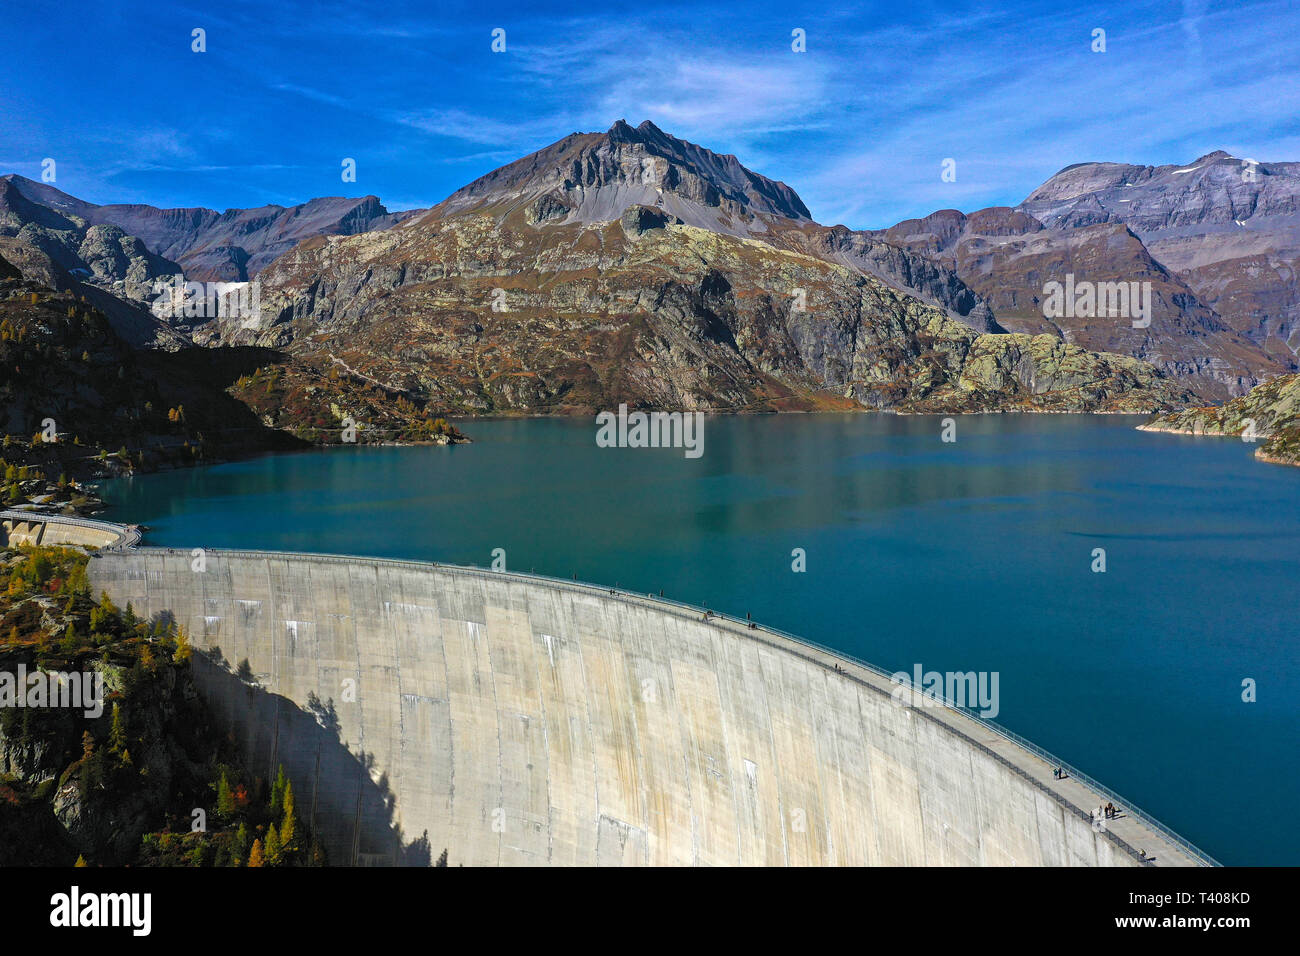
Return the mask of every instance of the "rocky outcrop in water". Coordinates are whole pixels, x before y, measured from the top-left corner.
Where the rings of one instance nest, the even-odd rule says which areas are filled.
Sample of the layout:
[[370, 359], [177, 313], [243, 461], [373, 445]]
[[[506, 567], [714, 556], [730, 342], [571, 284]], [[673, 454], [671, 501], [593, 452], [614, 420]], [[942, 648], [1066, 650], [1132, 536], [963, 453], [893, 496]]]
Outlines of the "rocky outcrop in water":
[[1200, 407], [1161, 415], [1140, 426], [1141, 430], [1195, 435], [1237, 437], [1250, 442], [1257, 442], [1255, 457], [1261, 460], [1284, 464], [1300, 465], [1300, 375], [1289, 375], [1274, 379], [1255, 387], [1248, 395], [1233, 400], [1221, 407]]

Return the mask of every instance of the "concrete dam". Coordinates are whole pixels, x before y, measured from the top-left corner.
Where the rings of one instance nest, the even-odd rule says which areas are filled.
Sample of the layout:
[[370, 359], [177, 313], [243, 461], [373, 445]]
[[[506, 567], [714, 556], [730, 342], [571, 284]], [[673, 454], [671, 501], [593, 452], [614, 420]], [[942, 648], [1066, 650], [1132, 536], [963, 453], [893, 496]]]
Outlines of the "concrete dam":
[[1214, 862], [1130, 805], [1119, 818], [1094, 825], [1090, 813], [1115, 796], [1086, 778], [1053, 779], [1057, 760], [953, 707], [902, 705], [886, 674], [770, 630], [627, 592], [517, 574], [412, 562], [283, 553], [210, 551], [202, 554], [149, 548], [100, 552], [89, 563], [91, 586], [141, 614], [173, 616], [196, 647], [196, 678], [213, 711], [240, 736], [254, 772], [270, 774], [282, 763], [335, 864], [426, 865], [447, 850], [449, 865], [1191, 865]]
[[6, 542], [11, 548], [22, 545], [71, 546], [109, 550], [133, 547], [140, 542], [141, 536], [138, 528], [89, 519], [58, 516], [32, 511], [4, 510], [0, 515]]

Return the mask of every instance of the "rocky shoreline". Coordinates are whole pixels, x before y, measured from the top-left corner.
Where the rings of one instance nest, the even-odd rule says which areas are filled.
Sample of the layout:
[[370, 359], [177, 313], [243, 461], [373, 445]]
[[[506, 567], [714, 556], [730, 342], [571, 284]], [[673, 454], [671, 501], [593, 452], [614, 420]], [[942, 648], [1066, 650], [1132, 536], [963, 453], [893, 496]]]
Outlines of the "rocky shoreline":
[[1138, 426], [1138, 430], [1196, 436], [1235, 437], [1247, 442], [1258, 442], [1254, 455], [1257, 460], [1275, 464], [1300, 465], [1300, 375], [1287, 375], [1270, 380], [1255, 387], [1251, 392], [1220, 407], [1202, 407], [1160, 415]]

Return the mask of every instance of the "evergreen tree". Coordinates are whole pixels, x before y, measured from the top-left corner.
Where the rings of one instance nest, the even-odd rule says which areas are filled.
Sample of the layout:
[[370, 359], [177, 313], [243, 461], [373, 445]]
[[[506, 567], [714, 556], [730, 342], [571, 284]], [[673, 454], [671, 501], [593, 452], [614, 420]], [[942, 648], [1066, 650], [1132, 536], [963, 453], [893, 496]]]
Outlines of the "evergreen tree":
[[295, 844], [297, 824], [291, 781], [286, 783], [283, 805], [284, 814], [280, 832], [280, 843], [284, 853], [291, 853], [296, 849]]
[[283, 804], [283, 797], [287, 782], [283, 766], [279, 765], [277, 776], [273, 784], [270, 803], [270, 808], [273, 821], [279, 820]]
[[229, 784], [227, 772], [223, 769], [220, 776], [217, 789], [217, 811], [220, 818], [224, 820], [230, 819], [234, 812], [234, 806], [233, 795]]
[[268, 834], [265, 847], [265, 856], [267, 864], [271, 866], [277, 866], [281, 863], [283, 858], [281, 842], [278, 831], [274, 825], [268, 826]]
[[102, 770], [94, 739], [89, 731], [84, 731], [82, 738], [83, 753], [80, 763], [79, 780], [81, 793], [83, 797], [89, 794], [102, 783]]
[[265, 863], [262, 844], [260, 839], [255, 839], [249, 854], [247, 866], [251, 868], [258, 867], [263, 867]]
[[239, 866], [242, 861], [246, 858], [249, 846], [248, 833], [247, 824], [241, 823], [235, 835], [232, 854], [235, 866]]
[[111, 727], [109, 737], [109, 748], [111, 752], [119, 755], [125, 751], [127, 741], [125, 717], [118, 702], [114, 702], [112, 709]]

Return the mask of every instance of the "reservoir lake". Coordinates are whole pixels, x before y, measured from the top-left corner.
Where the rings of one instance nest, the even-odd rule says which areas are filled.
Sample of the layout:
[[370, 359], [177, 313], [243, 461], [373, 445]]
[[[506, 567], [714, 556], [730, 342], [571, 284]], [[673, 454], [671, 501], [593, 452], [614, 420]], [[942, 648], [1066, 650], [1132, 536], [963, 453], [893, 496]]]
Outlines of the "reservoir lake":
[[[1225, 864], [1300, 865], [1300, 588], [1300, 469], [1264, 464], [1239, 440], [1137, 432], [1140, 416], [1000, 415], [957, 417], [954, 442], [943, 442], [940, 416], [846, 415], [708, 416], [698, 459], [678, 449], [600, 448], [592, 419], [471, 420], [458, 424], [475, 442], [453, 447], [347, 447], [282, 455], [104, 482], [108, 519], [146, 525], [145, 545], [328, 552], [490, 566], [497, 548], [510, 568], [657, 594], [774, 626], [888, 669], [998, 673], [998, 721], [1111, 787]], [[1242, 701], [1246, 681], [1254, 681], [1256, 701]]]

